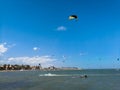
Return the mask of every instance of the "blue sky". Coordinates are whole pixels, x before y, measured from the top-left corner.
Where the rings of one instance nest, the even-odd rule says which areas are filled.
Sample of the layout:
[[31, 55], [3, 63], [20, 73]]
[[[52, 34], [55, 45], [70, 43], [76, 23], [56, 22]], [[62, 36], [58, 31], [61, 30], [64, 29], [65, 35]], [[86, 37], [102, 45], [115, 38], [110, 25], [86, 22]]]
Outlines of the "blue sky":
[[[0, 0], [0, 13], [1, 11], [0, 18], [0, 45], [1, 52], [0, 50], [1, 63], [15, 63], [22, 64], [20, 63], [34, 64], [41, 63], [45, 66], [53, 65], [58, 66], [73, 66], [83, 68], [120, 68], [120, 61], [116, 61], [120, 56], [120, 11], [119, 13], [120, 7], [120, 0]], [[71, 15], [74, 14], [78, 16], [78, 21], [72, 20], [68, 20], [69, 15]]]

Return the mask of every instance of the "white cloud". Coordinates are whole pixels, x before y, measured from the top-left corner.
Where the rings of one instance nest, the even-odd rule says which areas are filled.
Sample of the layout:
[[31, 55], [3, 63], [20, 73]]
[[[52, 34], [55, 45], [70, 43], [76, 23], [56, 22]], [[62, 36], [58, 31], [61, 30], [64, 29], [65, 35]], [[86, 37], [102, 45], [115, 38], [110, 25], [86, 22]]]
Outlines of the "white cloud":
[[40, 62], [43, 67], [47, 67], [55, 64], [53, 63], [58, 60], [56, 59], [55, 59], [50, 56], [36, 56], [30, 57], [24, 56], [26, 57], [11, 57], [6, 60], [2, 60], [0, 61], [1, 63], [14, 64], [23, 64], [34, 65], [38, 65]]
[[35, 47], [33, 47], [33, 50], [36, 51], [40, 49], [41, 48]]
[[68, 29], [64, 26], [59, 26], [57, 29], [57, 31], [66, 31]]
[[7, 44], [5, 43], [1, 44], [0, 45], [0, 56], [3, 55], [6, 51], [7, 53], [8, 48], [4, 46]]

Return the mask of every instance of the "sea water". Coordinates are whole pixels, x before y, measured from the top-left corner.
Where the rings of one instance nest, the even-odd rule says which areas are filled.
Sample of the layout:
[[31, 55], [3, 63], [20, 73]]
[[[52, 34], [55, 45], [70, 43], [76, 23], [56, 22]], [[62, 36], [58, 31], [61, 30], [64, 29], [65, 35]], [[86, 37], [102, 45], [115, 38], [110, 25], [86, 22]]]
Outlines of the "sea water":
[[[92, 70], [88, 69], [90, 70], [85, 70], [61, 71], [24, 71], [6, 72], [0, 72], [0, 90], [120, 90], [120, 70], [110, 69], [96, 69]], [[81, 78], [80, 76], [82, 75], [86, 75], [89, 77], [85, 78]]]

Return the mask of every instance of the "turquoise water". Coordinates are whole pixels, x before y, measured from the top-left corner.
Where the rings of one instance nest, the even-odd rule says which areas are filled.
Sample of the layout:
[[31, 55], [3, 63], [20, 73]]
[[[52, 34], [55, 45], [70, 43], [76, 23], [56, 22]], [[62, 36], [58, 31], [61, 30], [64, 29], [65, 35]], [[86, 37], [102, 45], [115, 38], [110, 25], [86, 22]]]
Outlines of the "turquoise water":
[[[95, 69], [97, 70], [86, 70], [68, 71], [25, 71], [7, 72], [0, 72], [0, 90], [120, 90], [120, 71], [113, 69], [109, 70], [105, 69], [103, 70], [99, 70]], [[80, 78], [80, 75], [82, 75], [84, 74], [88, 75], [88, 78]]]

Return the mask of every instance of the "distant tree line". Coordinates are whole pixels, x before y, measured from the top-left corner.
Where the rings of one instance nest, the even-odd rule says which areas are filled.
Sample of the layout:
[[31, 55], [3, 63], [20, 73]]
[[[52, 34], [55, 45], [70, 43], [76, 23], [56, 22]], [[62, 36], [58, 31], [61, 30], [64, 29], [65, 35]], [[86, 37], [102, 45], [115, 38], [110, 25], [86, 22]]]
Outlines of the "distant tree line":
[[21, 64], [23, 65], [13, 64], [15, 65], [7, 64], [2, 64], [4, 65], [0, 65], [0, 69], [1, 71], [4, 70], [46, 70], [44, 71], [48, 70], [46, 71], [51, 70], [80, 70], [76, 67], [65, 67], [57, 68], [53, 66], [48, 67], [46, 68], [42, 68], [41, 64], [39, 64], [36, 66], [25, 65]]
[[2, 64], [4, 65], [0, 65], [0, 70], [27, 70], [36, 69], [40, 69], [41, 67], [40, 66], [36, 66], [24, 65], [20, 65], [16, 64], [14, 65], [6, 64]]

